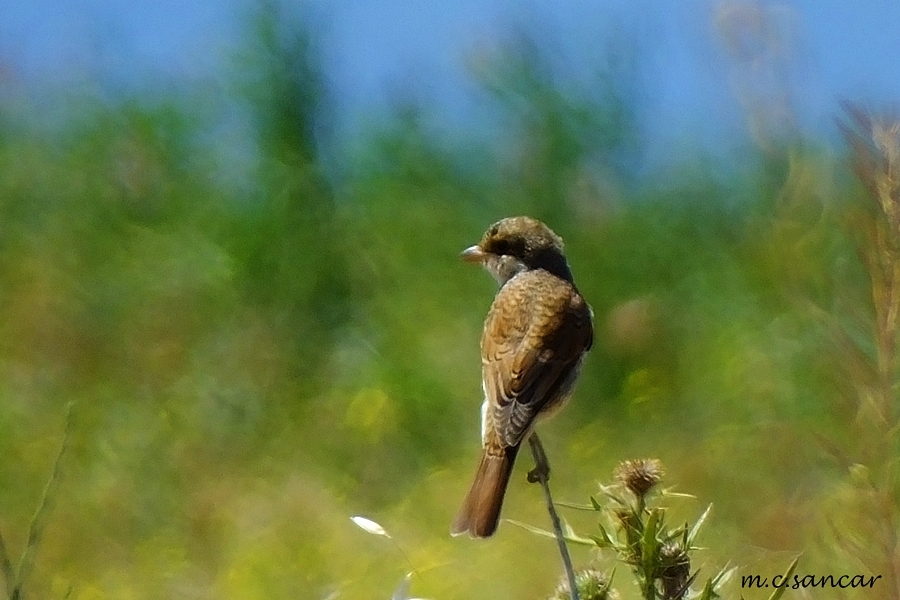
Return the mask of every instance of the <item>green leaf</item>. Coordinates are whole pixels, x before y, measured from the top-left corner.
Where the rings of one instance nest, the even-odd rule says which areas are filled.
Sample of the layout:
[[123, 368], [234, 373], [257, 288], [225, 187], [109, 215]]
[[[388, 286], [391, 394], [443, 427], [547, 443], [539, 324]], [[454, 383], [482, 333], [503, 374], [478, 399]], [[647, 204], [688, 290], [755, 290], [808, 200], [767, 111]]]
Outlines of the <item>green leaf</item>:
[[616, 545], [602, 524], [598, 523], [598, 527], [601, 535], [595, 536], [590, 536], [595, 542], [599, 547], [616, 547]]
[[686, 548], [692, 547], [694, 540], [700, 529], [700, 528], [707, 518], [710, 513], [712, 508], [712, 504], [710, 503], [704, 512], [699, 518], [690, 531], [686, 539]]
[[616, 572], [615, 567], [611, 570], [604, 585], [598, 592], [597, 597], [603, 598], [608, 596], [608, 593], [611, 588], [613, 580]]
[[600, 493], [610, 499], [619, 504], [625, 506], [629, 504], [619, 495], [615, 492], [619, 489], [615, 486], [610, 486], [600, 485]]
[[601, 511], [604, 509], [603, 508], [599, 503], [594, 496], [590, 496], [591, 503], [595, 511]]
[[593, 539], [576, 535], [571, 536], [565, 536], [566, 541], [590, 547], [594, 547], [595, 543]]
[[727, 563], [711, 580], [714, 589], [728, 582], [738, 570], [738, 566], [730, 567]]
[[712, 600], [719, 597], [715, 590], [715, 586], [710, 578], [708, 579], [705, 584], [703, 589], [698, 597], [698, 600]]
[[687, 523], [674, 529], [664, 532], [664, 541], [667, 542], [674, 540], [677, 538], [681, 538], [682, 543], [681, 546], [687, 548], [687, 545], [683, 543], [686, 539]]
[[[555, 540], [556, 538], [555, 533], [522, 522], [510, 519], [505, 519], [506, 522], [517, 526], [535, 534]], [[593, 539], [580, 536], [573, 531], [566, 523], [566, 529], [571, 534], [565, 533], [564, 540], [574, 543], [594, 547], [596, 544]]]
[[707, 580], [701, 593], [697, 598], [697, 600], [710, 600], [721, 597], [715, 590], [721, 585], [728, 581], [733, 575], [737, 571], [737, 567], [729, 567], [726, 565], [714, 576]]
[[636, 547], [641, 541], [644, 529], [644, 525], [641, 515], [636, 514], [632, 509], [620, 515], [616, 515], [619, 517], [619, 524], [625, 535], [625, 540], [628, 546], [637, 552], [640, 549]]
[[568, 523], [565, 519], [562, 519], [562, 526], [564, 537], [567, 541], [572, 541], [572, 542], [590, 546], [594, 545], [593, 539], [589, 537], [584, 537], [577, 533]]
[[783, 585], [775, 590], [769, 597], [769, 600], [778, 600], [784, 593], [787, 589], [786, 583], [793, 574], [798, 564], [800, 556], [797, 556], [792, 562], [782, 577]]
[[504, 520], [509, 523], [522, 528], [533, 533], [546, 537], [555, 539], [555, 535], [551, 532], [516, 520], [508, 519]]
[[697, 496], [691, 494], [679, 492], [674, 491], [674, 488], [668, 488], [661, 490], [660, 495], [664, 497], [670, 497], [690, 499], [697, 499]]
[[575, 503], [562, 501], [554, 501], [555, 506], [561, 506], [577, 510], [588, 511], [595, 512], [601, 509], [596, 508], [596, 505], [591, 504], [591, 505], [579, 503]]
[[663, 516], [663, 510], [658, 508], [654, 508], [650, 510], [648, 519], [644, 527], [643, 537], [641, 541], [641, 547], [643, 568], [645, 575], [649, 578], [653, 577], [657, 567], [659, 541], [657, 538], [657, 532], [662, 522]]

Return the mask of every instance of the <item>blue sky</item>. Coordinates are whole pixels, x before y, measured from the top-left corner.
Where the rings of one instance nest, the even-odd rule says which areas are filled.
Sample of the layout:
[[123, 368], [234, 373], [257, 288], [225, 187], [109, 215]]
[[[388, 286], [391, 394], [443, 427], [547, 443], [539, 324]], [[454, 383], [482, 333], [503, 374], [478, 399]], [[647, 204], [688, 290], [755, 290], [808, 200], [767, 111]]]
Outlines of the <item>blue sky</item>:
[[[715, 146], [741, 136], [746, 130], [741, 98], [767, 97], [771, 73], [755, 71], [751, 62], [738, 69], [730, 59], [714, 23], [725, 7], [760, 7], [774, 25], [779, 44], [776, 94], [783, 93], [806, 130], [830, 136], [840, 99], [863, 101], [875, 107], [891, 106], [900, 98], [900, 4], [897, 0], [761, 2], [666, 0], [557, 0], [553, 3], [524, 0], [456, 0], [452, 2], [424, 2], [420, 0], [313, 0], [307, 3], [321, 28], [326, 60], [344, 126], [351, 128], [381, 115], [398, 89], [413, 87], [447, 122], [465, 122], [473, 104], [473, 87], [465, 65], [478, 50], [492, 45], [514, 26], [523, 23], [547, 25], [556, 46], [577, 73], [602, 56], [604, 40], [619, 37], [634, 41], [640, 51], [645, 125], [662, 153], [680, 145]], [[63, 87], [87, 80], [137, 80], [146, 85], [175, 78], [215, 83], [235, 53], [247, 2], [151, 0], [4, 0], [0, 8], [0, 80]]]

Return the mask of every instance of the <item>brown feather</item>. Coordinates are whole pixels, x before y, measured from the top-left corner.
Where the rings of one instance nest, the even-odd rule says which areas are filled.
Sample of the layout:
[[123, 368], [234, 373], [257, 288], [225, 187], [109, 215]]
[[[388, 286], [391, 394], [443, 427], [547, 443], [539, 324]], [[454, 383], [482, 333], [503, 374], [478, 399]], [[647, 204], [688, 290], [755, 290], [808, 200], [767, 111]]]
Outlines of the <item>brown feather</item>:
[[497, 435], [504, 446], [521, 443], [537, 415], [564, 402], [570, 393], [584, 353], [592, 344], [591, 311], [573, 285], [543, 270], [524, 272], [503, 286], [495, 299], [486, 321], [482, 341], [483, 380]]
[[486, 449], [482, 454], [473, 483], [449, 532], [454, 536], [466, 534], [474, 538], [483, 538], [491, 536], [496, 530], [505, 493], [519, 446], [513, 446], [502, 450], [499, 454], [493, 454]]

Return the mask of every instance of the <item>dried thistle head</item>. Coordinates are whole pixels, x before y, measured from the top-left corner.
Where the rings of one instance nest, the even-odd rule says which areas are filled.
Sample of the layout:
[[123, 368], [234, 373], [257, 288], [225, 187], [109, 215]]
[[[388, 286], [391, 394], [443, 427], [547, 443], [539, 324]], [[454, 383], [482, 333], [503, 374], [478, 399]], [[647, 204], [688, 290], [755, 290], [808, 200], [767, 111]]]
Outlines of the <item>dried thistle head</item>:
[[[578, 571], [575, 575], [575, 581], [580, 600], [619, 600], [619, 595], [617, 591], [611, 588], [611, 579], [606, 575], [592, 568], [585, 568]], [[567, 578], [563, 577], [554, 593], [548, 600], [571, 600]]]
[[622, 461], [614, 471], [614, 478], [623, 485], [639, 499], [643, 499], [654, 486], [661, 481], [664, 472], [662, 464], [658, 459], [639, 459]]
[[681, 600], [686, 593], [690, 582], [690, 559], [688, 554], [679, 544], [672, 542], [667, 542], [659, 549], [659, 563], [658, 578], [662, 586], [664, 600]]

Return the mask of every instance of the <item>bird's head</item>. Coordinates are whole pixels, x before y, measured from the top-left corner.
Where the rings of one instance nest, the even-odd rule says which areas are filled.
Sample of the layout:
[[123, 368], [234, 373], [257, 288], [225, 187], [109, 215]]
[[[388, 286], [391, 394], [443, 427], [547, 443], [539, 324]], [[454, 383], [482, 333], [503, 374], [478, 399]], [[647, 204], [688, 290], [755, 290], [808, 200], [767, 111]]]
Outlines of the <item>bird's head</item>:
[[541, 221], [525, 216], [505, 218], [494, 224], [487, 230], [479, 243], [464, 250], [462, 256], [464, 261], [482, 264], [495, 278], [502, 285], [517, 274], [526, 270], [543, 269], [567, 281], [572, 282], [572, 276], [564, 255], [562, 239]]

